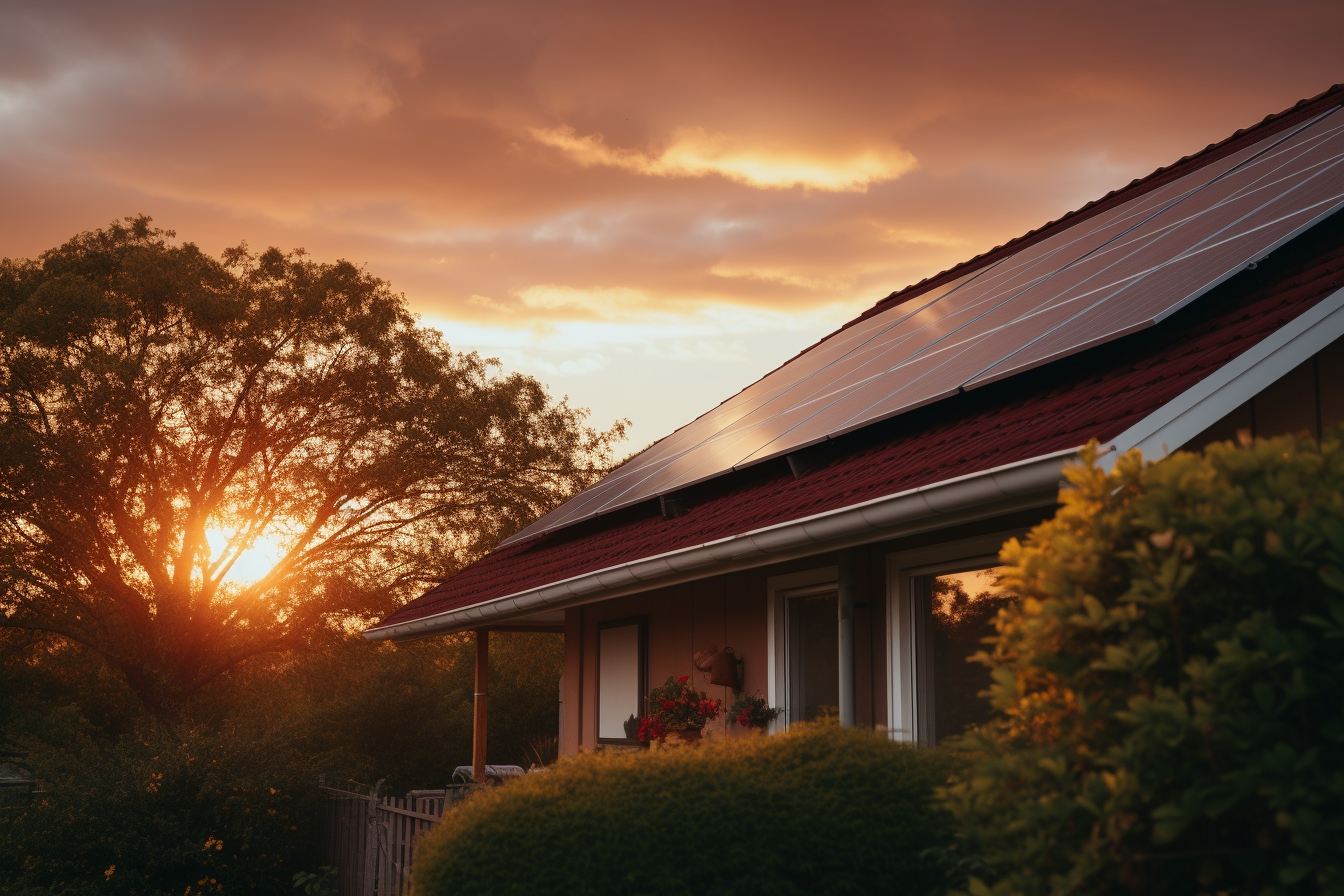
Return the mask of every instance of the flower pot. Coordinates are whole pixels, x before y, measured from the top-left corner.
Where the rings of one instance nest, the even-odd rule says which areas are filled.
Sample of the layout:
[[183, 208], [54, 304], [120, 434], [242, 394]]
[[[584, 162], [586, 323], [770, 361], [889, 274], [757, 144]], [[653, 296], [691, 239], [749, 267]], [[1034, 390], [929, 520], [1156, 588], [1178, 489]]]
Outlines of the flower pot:
[[703, 730], [699, 728], [669, 730], [662, 744], [666, 748], [676, 748], [694, 745], [702, 739]]

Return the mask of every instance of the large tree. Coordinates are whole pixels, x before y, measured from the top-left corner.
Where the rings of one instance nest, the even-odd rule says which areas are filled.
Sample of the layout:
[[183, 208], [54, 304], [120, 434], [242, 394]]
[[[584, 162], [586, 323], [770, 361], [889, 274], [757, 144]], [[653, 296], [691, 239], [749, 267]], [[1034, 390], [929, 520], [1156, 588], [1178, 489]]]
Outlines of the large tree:
[[[420, 327], [388, 284], [347, 262], [319, 264], [300, 252], [231, 250], [217, 260], [139, 217], [79, 236], [33, 260], [0, 260], [0, 626], [50, 633], [92, 648], [122, 673], [155, 713], [173, 715], [194, 691], [250, 655], [302, 646], [317, 631], [384, 613], [428, 580], [441, 577], [587, 484], [605, 469], [622, 424], [602, 433], [584, 426], [585, 413], [551, 398], [534, 378], [504, 374], [476, 355], [453, 353], [435, 331]], [[268, 544], [279, 560], [254, 582], [236, 575], [239, 558]]]

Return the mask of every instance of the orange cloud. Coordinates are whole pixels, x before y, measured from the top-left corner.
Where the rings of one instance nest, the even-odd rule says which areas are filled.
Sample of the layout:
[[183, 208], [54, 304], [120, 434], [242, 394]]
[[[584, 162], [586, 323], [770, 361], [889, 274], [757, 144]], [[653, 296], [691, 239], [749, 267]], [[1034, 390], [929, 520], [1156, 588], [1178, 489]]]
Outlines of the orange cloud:
[[560, 150], [582, 165], [619, 168], [641, 174], [663, 177], [701, 177], [715, 174], [755, 188], [784, 189], [798, 186], [825, 191], [867, 192], [869, 185], [893, 180], [916, 168], [916, 158], [904, 149], [868, 150], [836, 158], [789, 148], [748, 146], [721, 134], [709, 134], [702, 128], [677, 129], [670, 144], [656, 154], [607, 146], [601, 134], [579, 136], [571, 126], [548, 129], [534, 128], [529, 132], [537, 142]]

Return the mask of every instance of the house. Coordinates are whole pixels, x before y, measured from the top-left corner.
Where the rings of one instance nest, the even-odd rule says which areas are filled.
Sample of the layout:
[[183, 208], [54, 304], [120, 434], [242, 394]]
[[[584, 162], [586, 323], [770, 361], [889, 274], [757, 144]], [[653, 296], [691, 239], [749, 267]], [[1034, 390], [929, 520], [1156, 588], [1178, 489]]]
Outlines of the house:
[[[1094, 439], [1113, 457], [1137, 447], [1149, 458], [1222, 439], [1324, 429], [1344, 417], [1344, 84], [1291, 108], [944, 273], [895, 293], [730, 399], [633, 458], [591, 488], [504, 542], [484, 558], [371, 628], [366, 638], [400, 640], [468, 630], [478, 632], [477, 765], [484, 765], [486, 631], [554, 630], [566, 637], [561, 753], [632, 742], [625, 721], [641, 714], [647, 689], [670, 675], [689, 675], [713, 696], [732, 702], [731, 686], [711, 684], [694, 660], [729, 647], [741, 662], [740, 687], [783, 709], [777, 727], [832, 711], [845, 724], [884, 729], [897, 741], [932, 743], [982, 716], [983, 669], [965, 663], [999, 597], [989, 576], [999, 545], [1054, 513], [1063, 465]], [[728, 718], [710, 734], [732, 735]]]

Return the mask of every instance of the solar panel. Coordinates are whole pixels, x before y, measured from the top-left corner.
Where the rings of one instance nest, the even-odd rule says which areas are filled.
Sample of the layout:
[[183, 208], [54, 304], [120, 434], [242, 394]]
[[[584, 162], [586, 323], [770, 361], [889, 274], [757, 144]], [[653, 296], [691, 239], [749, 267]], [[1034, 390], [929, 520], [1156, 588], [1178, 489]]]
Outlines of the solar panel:
[[843, 329], [635, 457], [594, 486], [514, 536], [511, 541], [567, 525], [781, 455], [1093, 346], [1156, 323], [1344, 204], [1344, 116], [1337, 107], [1307, 123], [1265, 139], [1051, 235], [947, 284]]
[[1342, 121], [1293, 158], [1294, 168], [1249, 183], [1184, 228], [1185, 241], [1177, 240], [1178, 234], [1143, 255], [1142, 262], [1153, 262], [1062, 321], [967, 381], [970, 389], [1142, 328], [1159, 321], [1344, 205], [1344, 125]]

